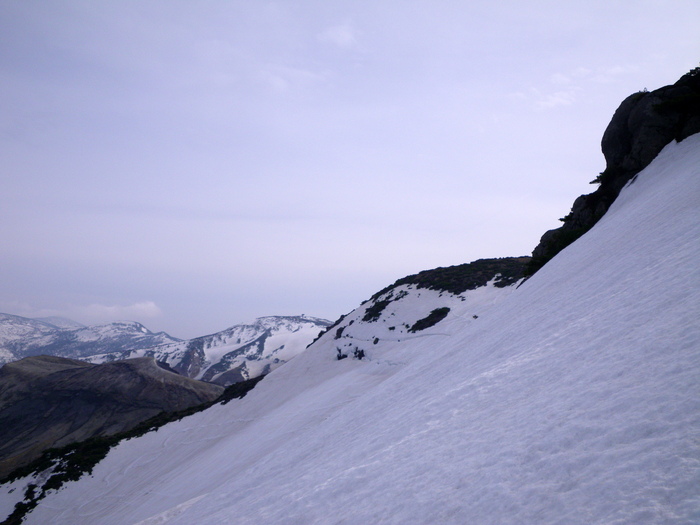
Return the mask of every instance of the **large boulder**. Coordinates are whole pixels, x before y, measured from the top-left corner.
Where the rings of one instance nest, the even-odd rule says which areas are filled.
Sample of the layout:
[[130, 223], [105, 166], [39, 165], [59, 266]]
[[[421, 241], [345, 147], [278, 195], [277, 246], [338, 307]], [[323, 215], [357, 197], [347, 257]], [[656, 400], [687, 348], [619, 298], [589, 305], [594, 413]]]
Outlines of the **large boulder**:
[[652, 162], [664, 147], [674, 140], [679, 142], [700, 131], [700, 68], [696, 68], [679, 79], [675, 84], [663, 87], [651, 92], [643, 91], [630, 95], [619, 106], [603, 135], [601, 146], [606, 162], [606, 168], [593, 182], [601, 184], [595, 192], [576, 198], [570, 213], [562, 219], [563, 224], [560, 228], [546, 232], [533, 252], [533, 257], [526, 273], [532, 274], [560, 251], [589, 230], [607, 211], [627, 182]]

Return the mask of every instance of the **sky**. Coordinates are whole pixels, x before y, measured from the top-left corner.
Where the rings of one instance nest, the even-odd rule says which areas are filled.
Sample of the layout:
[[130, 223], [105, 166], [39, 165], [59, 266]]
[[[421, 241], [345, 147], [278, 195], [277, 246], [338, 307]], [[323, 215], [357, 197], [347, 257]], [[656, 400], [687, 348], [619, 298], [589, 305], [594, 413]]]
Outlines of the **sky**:
[[700, 61], [700, 3], [694, 0], [576, 1], [254, 1], [1, 1], [0, 14], [0, 311], [29, 317], [64, 316], [87, 325], [129, 319], [184, 339], [204, 335], [265, 315], [310, 315], [334, 320], [397, 279], [422, 270], [485, 258], [529, 255], [543, 233], [558, 226], [577, 196], [596, 189], [588, 184], [605, 166], [599, 141], [616, 108], [628, 94], [673, 83]]

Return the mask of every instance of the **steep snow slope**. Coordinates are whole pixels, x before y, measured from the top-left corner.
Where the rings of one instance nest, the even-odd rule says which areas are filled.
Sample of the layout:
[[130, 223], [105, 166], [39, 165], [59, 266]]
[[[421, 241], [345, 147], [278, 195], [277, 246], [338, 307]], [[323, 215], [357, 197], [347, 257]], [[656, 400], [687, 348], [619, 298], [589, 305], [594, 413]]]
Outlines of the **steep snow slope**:
[[[474, 319], [450, 316], [418, 338], [380, 341], [365, 360], [336, 360], [336, 337], [332, 330], [301, 355], [268, 376], [242, 401], [216, 407], [116, 447], [89, 477], [45, 498], [30, 516], [28, 523], [154, 524], [231, 523], [630, 523], [696, 523], [700, 521], [700, 326], [700, 242], [700, 135], [670, 145], [628, 186], [598, 224], [497, 305]], [[8, 513], [12, 494], [23, 492], [27, 479], [3, 488], [1, 503]]]
[[215, 334], [147, 349], [96, 355], [89, 358], [90, 362], [99, 363], [145, 356], [152, 356], [160, 362], [165, 362], [180, 374], [193, 378], [227, 385], [267, 373], [304, 351], [308, 344], [324, 329], [332, 323], [326, 320], [302, 315], [303, 316], [274, 316], [262, 317], [248, 323], [236, 325]]

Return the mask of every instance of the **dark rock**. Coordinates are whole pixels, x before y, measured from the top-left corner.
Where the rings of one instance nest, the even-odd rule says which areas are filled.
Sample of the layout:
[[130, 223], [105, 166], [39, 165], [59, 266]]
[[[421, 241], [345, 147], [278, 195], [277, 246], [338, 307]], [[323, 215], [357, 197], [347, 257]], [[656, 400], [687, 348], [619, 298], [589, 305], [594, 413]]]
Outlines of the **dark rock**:
[[407, 331], [414, 333], [431, 327], [435, 325], [444, 319], [448, 315], [450, 311], [450, 307], [442, 307], [432, 310], [429, 315], [415, 322], [414, 325]]
[[[372, 308], [377, 309], [381, 306], [377, 315], [386, 305], [379, 305], [378, 298], [398, 286], [412, 284], [420, 288], [425, 288], [439, 291], [443, 291], [458, 295], [468, 290], [473, 290], [483, 286], [493, 280], [496, 287], [505, 287], [514, 284], [524, 276], [524, 271], [531, 258], [526, 257], [511, 257], [487, 259], [481, 259], [468, 263], [447, 267], [441, 267], [430, 270], [426, 270], [400, 279], [391, 285], [374, 294], [371, 299], [375, 301], [375, 305], [367, 309], [368, 314]], [[366, 321], [371, 319], [362, 319]]]
[[245, 364], [229, 370], [228, 370], [217, 377], [214, 381], [214, 383], [224, 386], [229, 386], [234, 384], [243, 382], [249, 379], [247, 372], [247, 368]]
[[179, 375], [179, 373], [174, 369], [165, 361], [156, 361], [156, 364], [161, 368], [169, 372], [174, 373]]
[[187, 345], [185, 352], [181, 360], [175, 365], [175, 369], [178, 373], [187, 377], [195, 377], [199, 374], [206, 359], [204, 351], [205, 337], [201, 337], [190, 340]]
[[674, 84], [649, 92], [643, 91], [631, 95], [621, 103], [604, 133], [601, 146], [606, 162], [606, 168], [595, 181], [601, 185], [595, 192], [578, 197], [575, 201], [570, 214], [565, 217], [560, 228], [546, 232], [533, 252], [532, 259], [527, 268], [527, 274], [531, 275], [559, 252], [593, 227], [607, 211], [625, 185], [638, 173], [651, 163], [665, 146], [674, 140], [680, 141], [700, 131], [700, 68], [696, 68], [682, 77]]

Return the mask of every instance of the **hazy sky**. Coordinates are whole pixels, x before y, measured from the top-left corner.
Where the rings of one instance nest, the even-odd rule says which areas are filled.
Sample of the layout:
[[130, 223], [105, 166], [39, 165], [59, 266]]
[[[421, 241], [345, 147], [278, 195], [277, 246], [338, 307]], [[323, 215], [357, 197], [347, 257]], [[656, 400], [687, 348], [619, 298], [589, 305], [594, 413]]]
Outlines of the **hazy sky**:
[[427, 268], [465, 263], [479, 258], [529, 254], [545, 231], [558, 226], [577, 195], [594, 190], [588, 183], [605, 167], [599, 140], [615, 109], [629, 93], [673, 83], [700, 60], [700, 4], [697, 0], [511, 1], [176, 1], [60, 1], [0, 0], [0, 311], [26, 316], [63, 315], [88, 324], [129, 318], [181, 338], [203, 335], [261, 315], [305, 314], [334, 319], [398, 278]]

